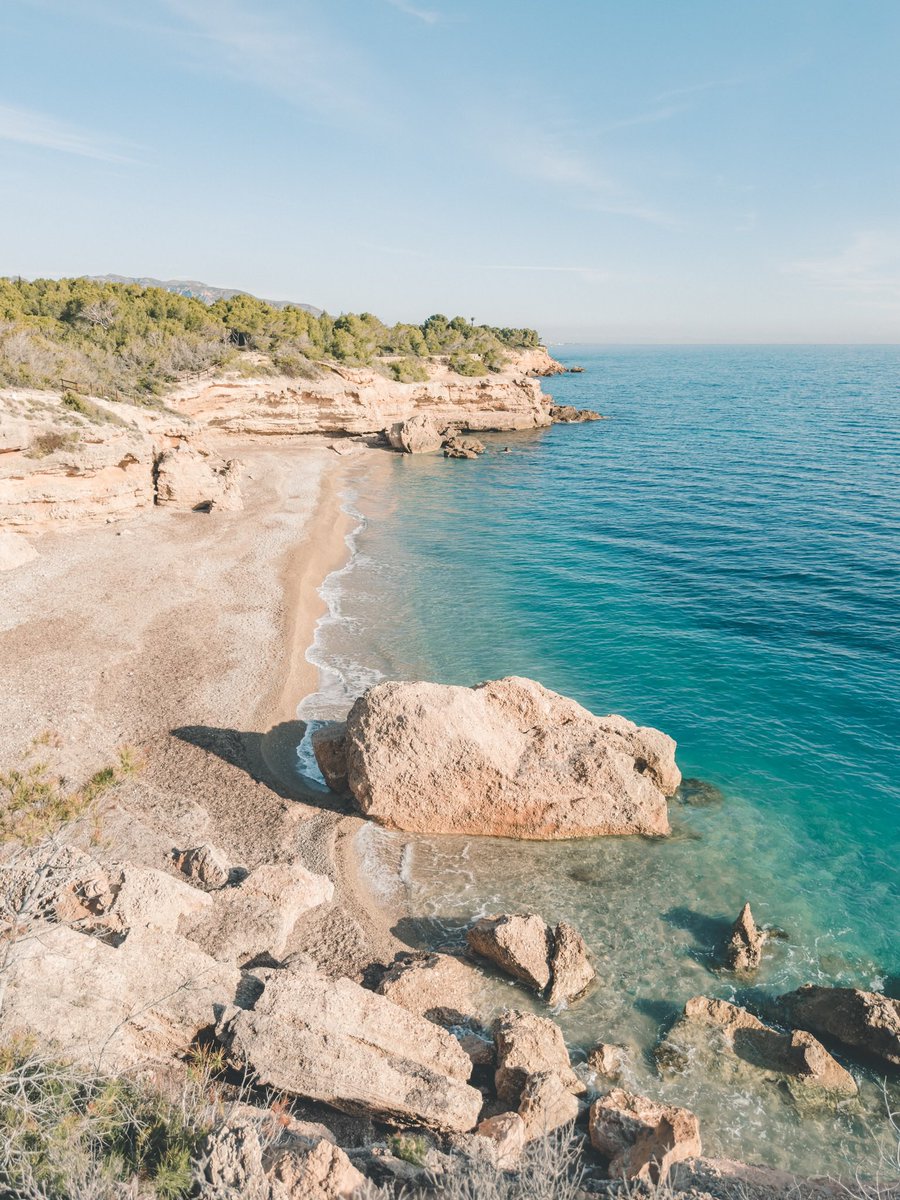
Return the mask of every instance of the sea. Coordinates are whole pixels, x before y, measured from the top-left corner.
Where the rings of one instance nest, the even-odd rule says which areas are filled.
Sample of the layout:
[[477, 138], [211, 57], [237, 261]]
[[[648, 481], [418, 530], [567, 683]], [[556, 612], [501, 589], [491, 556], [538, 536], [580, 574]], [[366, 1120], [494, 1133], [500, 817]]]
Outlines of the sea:
[[[484, 913], [532, 911], [579, 927], [595, 960], [599, 982], [589, 995], [556, 1013], [576, 1062], [599, 1040], [628, 1048], [627, 1086], [698, 1112], [706, 1153], [816, 1174], [889, 1173], [899, 1137], [889, 1114], [900, 1109], [899, 1081], [854, 1063], [861, 1099], [835, 1106], [805, 1103], [761, 1070], [721, 1070], [701, 1057], [673, 1075], [660, 1075], [653, 1049], [693, 995], [736, 1000], [767, 1016], [777, 996], [809, 981], [900, 994], [900, 346], [557, 346], [550, 353], [585, 370], [542, 381], [557, 402], [596, 410], [605, 421], [483, 436], [488, 451], [476, 461], [427, 456], [367, 455], [350, 473], [344, 506], [354, 519], [348, 563], [322, 585], [328, 607], [308, 656], [319, 666], [320, 690], [301, 704], [300, 717], [313, 723], [342, 716], [353, 698], [381, 678], [424, 679], [467, 685], [512, 674], [532, 677], [601, 714], [616, 712], [672, 735], [685, 784], [672, 803], [669, 839], [615, 838], [543, 843], [486, 838], [410, 836], [366, 825], [356, 841], [374, 895], [399, 917], [396, 931], [417, 947], [462, 949], [467, 923]], [[746, 900], [760, 922], [779, 931], [753, 984], [744, 986], [717, 966], [720, 942]], [[495, 1006], [542, 1007], [515, 984], [490, 980]], [[305, 742], [297, 769], [316, 774]]]

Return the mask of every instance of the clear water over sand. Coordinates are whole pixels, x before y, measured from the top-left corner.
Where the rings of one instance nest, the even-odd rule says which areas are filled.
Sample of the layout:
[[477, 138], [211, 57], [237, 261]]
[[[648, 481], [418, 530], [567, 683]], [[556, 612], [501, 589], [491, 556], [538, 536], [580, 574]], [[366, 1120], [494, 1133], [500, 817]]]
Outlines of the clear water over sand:
[[[545, 382], [558, 400], [608, 412], [609, 422], [487, 438], [490, 453], [477, 462], [389, 455], [369, 476], [361, 472], [353, 502], [361, 516], [351, 567], [327, 582], [332, 614], [320, 627], [315, 657], [324, 666], [322, 694], [310, 700], [301, 716], [337, 716], [351, 697], [380, 676], [468, 683], [512, 673], [532, 676], [599, 712], [616, 711], [675, 736], [683, 775], [705, 782], [672, 804], [673, 837], [665, 842], [618, 839], [553, 844], [400, 836], [368, 828], [361, 845], [380, 888], [400, 888], [413, 917], [401, 932], [421, 945], [459, 945], [461, 927], [482, 912], [524, 908], [571, 920], [583, 931], [597, 959], [601, 985], [559, 1018], [575, 1053], [602, 1039], [632, 1046], [636, 1086], [696, 1108], [708, 1151], [820, 1173], [874, 1160], [873, 1135], [886, 1128], [877, 1076], [863, 1073], [863, 1103], [840, 1111], [804, 1113], [770, 1081], [743, 1087], [712, 1083], [698, 1070], [665, 1082], [657, 1076], [650, 1049], [690, 995], [735, 996], [733, 981], [715, 971], [714, 947], [746, 898], [760, 919], [785, 930], [751, 990], [736, 993], [762, 1011], [772, 996], [812, 979], [897, 991], [900, 972], [900, 804], [896, 751], [900, 719], [900, 351], [893, 348], [568, 348], [557, 352], [588, 371]], [[523, 992], [497, 980], [497, 1004], [523, 1004]]]

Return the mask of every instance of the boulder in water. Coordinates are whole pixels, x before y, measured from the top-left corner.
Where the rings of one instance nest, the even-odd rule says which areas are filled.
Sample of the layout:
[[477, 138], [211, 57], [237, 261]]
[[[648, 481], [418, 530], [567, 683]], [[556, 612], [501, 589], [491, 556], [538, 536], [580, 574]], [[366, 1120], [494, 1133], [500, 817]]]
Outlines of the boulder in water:
[[592, 1145], [608, 1162], [608, 1173], [611, 1179], [636, 1179], [656, 1184], [664, 1181], [674, 1163], [701, 1156], [699, 1123], [695, 1115], [686, 1109], [657, 1103], [645, 1097], [618, 1089], [614, 1089], [591, 1105], [589, 1120], [589, 1134]]
[[597, 717], [582, 706], [525, 678], [511, 677], [470, 688], [421, 682], [388, 682], [375, 685], [354, 703], [347, 720], [342, 751], [332, 743], [319, 761], [324, 773], [344, 753], [349, 788], [360, 810], [387, 827], [410, 832], [478, 834], [541, 840], [623, 834], [668, 835], [667, 800], [682, 779], [674, 760], [675, 741], [655, 729], [639, 727], [620, 716]]
[[731, 935], [725, 949], [725, 965], [737, 974], [748, 975], [756, 971], [761, 962], [763, 949], [767, 940], [767, 932], [757, 927], [749, 903], [745, 903], [733, 927]]
[[894, 1067], [900, 1067], [900, 1000], [892, 999], [881, 993], [852, 988], [834, 988], [808, 984], [791, 993], [781, 996], [780, 1001], [791, 1023], [800, 1025], [847, 1048], [862, 1052], [866, 1057], [878, 1059]]

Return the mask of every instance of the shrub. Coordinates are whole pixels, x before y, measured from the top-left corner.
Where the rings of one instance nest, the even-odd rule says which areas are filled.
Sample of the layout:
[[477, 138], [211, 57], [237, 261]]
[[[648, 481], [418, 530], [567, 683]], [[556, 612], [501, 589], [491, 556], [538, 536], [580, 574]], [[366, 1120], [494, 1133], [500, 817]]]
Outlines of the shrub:
[[488, 375], [488, 368], [480, 359], [468, 354], [457, 354], [451, 356], [449, 362], [450, 369], [460, 375], [474, 377]]
[[54, 453], [73, 449], [80, 441], [80, 434], [76, 431], [62, 431], [52, 430], [35, 437], [27, 453], [27, 457], [39, 459]]
[[424, 363], [412, 358], [404, 358], [390, 364], [391, 373], [395, 380], [402, 383], [425, 382], [429, 377], [428, 370]]

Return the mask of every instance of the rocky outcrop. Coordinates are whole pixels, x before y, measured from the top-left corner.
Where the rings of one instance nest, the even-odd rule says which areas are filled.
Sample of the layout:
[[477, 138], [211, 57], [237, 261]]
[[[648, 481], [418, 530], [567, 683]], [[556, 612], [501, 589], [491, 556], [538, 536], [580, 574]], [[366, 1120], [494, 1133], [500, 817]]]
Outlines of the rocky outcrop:
[[566, 922], [560, 922], [553, 931], [537, 914], [507, 914], [480, 918], [467, 932], [467, 941], [471, 950], [489, 960], [506, 973], [520, 980], [546, 998], [554, 1006], [575, 999], [585, 991], [595, 977], [584, 940], [575, 928]]
[[239, 511], [244, 507], [238, 480], [243, 467], [238, 460], [224, 460], [204, 445], [183, 443], [160, 453], [155, 460], [155, 503], [186, 511]]
[[860, 989], [823, 987], [809, 984], [780, 998], [780, 1002], [790, 1022], [836, 1042], [842, 1046], [893, 1067], [900, 1068], [900, 1000], [890, 998], [881, 993], [864, 991]]
[[416, 1123], [440, 1130], [464, 1132], [475, 1128], [482, 1103], [481, 1094], [467, 1084], [472, 1063], [451, 1034], [347, 979], [328, 980], [309, 964], [299, 964], [290, 971], [267, 971], [258, 973], [264, 986], [252, 1009], [229, 1008], [220, 1021], [217, 1030], [233, 1062], [252, 1071], [258, 1082], [344, 1110], [372, 1115], [384, 1120]]
[[645, 1097], [614, 1088], [610, 1093], [592, 1103], [589, 1116], [589, 1136], [594, 1149], [606, 1159], [608, 1173], [611, 1179], [636, 1179], [655, 1184], [665, 1180], [674, 1163], [701, 1156], [699, 1121], [688, 1109], [659, 1104]]
[[757, 970], [761, 962], [763, 949], [767, 940], [767, 933], [757, 927], [749, 903], [745, 903], [733, 927], [730, 938], [725, 948], [724, 960], [727, 968], [741, 975], [749, 975]]
[[666, 835], [669, 831], [666, 798], [676, 790], [681, 778], [674, 759], [675, 742], [657, 730], [639, 727], [620, 716], [597, 717], [576, 703], [530, 680], [512, 677], [469, 688], [420, 682], [389, 682], [376, 685], [354, 703], [346, 723], [344, 746], [319, 756], [319, 764], [330, 787], [340, 785], [333, 768], [336, 761], [346, 765], [347, 784], [360, 810], [388, 827], [412, 832], [473, 834], [544, 839], [626, 834]]
[[310, 379], [283, 376], [227, 377], [182, 385], [165, 398], [169, 407], [202, 425], [231, 433], [258, 435], [289, 434], [375, 434], [415, 417], [429, 417], [440, 430], [452, 426], [471, 431], [534, 429], [550, 425], [549, 398], [543, 395], [536, 373], [553, 362], [543, 351], [512, 355], [503, 370], [483, 377], [462, 377], [438, 359], [429, 362], [427, 381], [400, 384], [373, 367], [354, 368], [336, 364], [318, 364], [317, 377]]
[[507, 1010], [496, 1020], [493, 1031], [497, 1055], [495, 1082], [498, 1099], [514, 1108], [520, 1104], [525, 1087], [530, 1076], [548, 1073], [555, 1074], [566, 1089], [574, 1094], [579, 1094], [586, 1089], [571, 1067], [569, 1055], [559, 1027], [551, 1020], [529, 1013]]
[[700, 1061], [707, 1072], [728, 1077], [737, 1082], [741, 1077], [741, 1067], [787, 1086], [797, 1099], [836, 1098], [855, 1096], [858, 1090], [855, 1080], [810, 1033], [801, 1030], [785, 1033], [765, 1024], [746, 1010], [731, 1003], [701, 996], [691, 999], [685, 1007], [683, 1015], [656, 1050], [661, 1070], [682, 1070], [690, 1061]]
[[485, 452], [485, 444], [477, 439], [455, 435], [447, 438], [443, 444], [443, 452], [445, 458], [475, 459]]
[[550, 983], [550, 958], [552, 946], [552, 937], [550, 929], [541, 917], [535, 914], [508, 914], [481, 918], [470, 927], [466, 935], [469, 947], [478, 954], [488, 959], [505, 972], [542, 994]]
[[39, 555], [32, 545], [22, 536], [10, 530], [0, 529], [0, 571], [14, 569], [36, 559]]
[[378, 984], [377, 993], [407, 1010], [443, 1026], [464, 1026], [472, 1022], [479, 1006], [478, 993], [478, 977], [475, 972], [457, 959], [445, 954], [409, 952], [398, 955]]
[[587, 409], [578, 409], [572, 406], [551, 406], [549, 411], [552, 423], [580, 423], [596, 421], [604, 419], [602, 415], [593, 410]]
[[62, 925], [32, 926], [28, 939], [16, 946], [4, 975], [5, 993], [0, 1018], [0, 1034], [5, 1042], [18, 1035], [32, 1036], [65, 1056], [111, 1070], [123, 1070], [148, 1061], [169, 1060], [186, 1052], [197, 1035], [215, 1023], [217, 1011], [235, 1002], [241, 977], [236, 968], [210, 958], [193, 942], [172, 930], [147, 929], [131, 932], [118, 946]]

